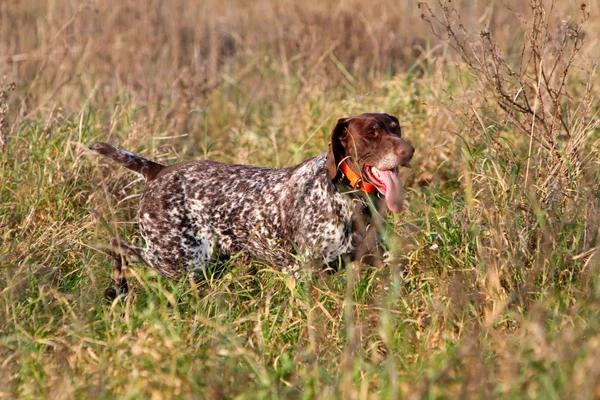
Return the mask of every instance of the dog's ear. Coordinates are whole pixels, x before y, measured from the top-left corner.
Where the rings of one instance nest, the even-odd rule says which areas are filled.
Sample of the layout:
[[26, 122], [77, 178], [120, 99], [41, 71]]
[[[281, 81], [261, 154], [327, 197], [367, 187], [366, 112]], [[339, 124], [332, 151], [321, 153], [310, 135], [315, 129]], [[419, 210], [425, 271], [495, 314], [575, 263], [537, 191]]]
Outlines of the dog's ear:
[[348, 125], [351, 119], [352, 118], [342, 118], [338, 120], [336, 125], [332, 132], [326, 164], [326, 168], [329, 178], [333, 180], [337, 175], [338, 167], [340, 163], [346, 155], [342, 140], [346, 137]]
[[400, 123], [397, 117], [387, 114], [386, 114], [393, 122], [395, 126], [393, 126], [393, 132], [401, 136], [401, 132]]
[[394, 122], [398, 125], [399, 125], [399, 121], [397, 117], [394, 116], [389, 114], [384, 114], [386, 115]]

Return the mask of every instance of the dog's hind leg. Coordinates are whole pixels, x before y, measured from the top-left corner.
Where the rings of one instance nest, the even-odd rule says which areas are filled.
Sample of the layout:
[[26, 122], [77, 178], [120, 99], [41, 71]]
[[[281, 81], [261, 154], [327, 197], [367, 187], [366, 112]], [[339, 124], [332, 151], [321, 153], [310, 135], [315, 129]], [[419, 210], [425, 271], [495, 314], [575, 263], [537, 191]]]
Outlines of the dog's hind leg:
[[113, 259], [112, 280], [112, 284], [105, 291], [105, 298], [109, 300], [114, 300], [118, 295], [128, 293], [128, 287], [124, 271], [124, 267], [127, 267], [127, 258], [133, 262], [140, 262], [147, 263], [142, 256], [145, 250], [119, 238], [113, 238], [111, 241], [111, 255]]

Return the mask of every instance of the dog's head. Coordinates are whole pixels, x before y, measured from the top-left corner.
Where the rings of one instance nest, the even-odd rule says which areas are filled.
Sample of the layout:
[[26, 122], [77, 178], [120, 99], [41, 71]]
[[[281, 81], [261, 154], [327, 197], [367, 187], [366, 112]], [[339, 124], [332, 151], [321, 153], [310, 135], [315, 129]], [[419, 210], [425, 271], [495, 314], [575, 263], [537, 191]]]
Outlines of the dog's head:
[[330, 179], [335, 179], [339, 172], [340, 165], [344, 160], [353, 172], [361, 176], [364, 181], [372, 183], [385, 198], [386, 205], [390, 211], [398, 212], [402, 209], [403, 193], [403, 187], [398, 177], [398, 166], [409, 166], [414, 152], [414, 146], [402, 139], [399, 122], [396, 117], [385, 114], [368, 113], [352, 117], [343, 118], [338, 121], [332, 133], [326, 167]]

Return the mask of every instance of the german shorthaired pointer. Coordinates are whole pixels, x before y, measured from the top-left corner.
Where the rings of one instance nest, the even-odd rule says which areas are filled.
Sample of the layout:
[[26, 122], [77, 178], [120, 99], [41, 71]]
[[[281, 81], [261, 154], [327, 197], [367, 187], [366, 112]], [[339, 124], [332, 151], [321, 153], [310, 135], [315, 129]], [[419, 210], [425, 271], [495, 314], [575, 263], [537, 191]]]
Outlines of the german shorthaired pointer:
[[165, 166], [105, 143], [96, 143], [89, 148], [93, 153], [103, 155], [144, 176], [147, 182], [138, 211], [139, 226], [147, 248], [138, 247], [119, 238], [112, 239], [111, 244], [114, 261], [113, 274], [114, 286], [107, 289], [107, 298], [128, 291], [122, 268], [123, 259], [145, 263], [166, 277], [176, 279], [186, 272], [199, 273], [215, 258], [223, 258], [237, 252], [243, 252], [280, 270], [294, 270], [303, 264], [316, 267], [328, 264], [334, 266], [345, 258], [373, 265], [381, 265], [383, 252], [379, 244], [378, 226], [387, 209], [393, 212], [401, 212], [403, 203], [403, 186], [398, 177], [398, 166], [408, 166], [414, 152], [413, 146], [402, 139], [398, 118], [385, 114], [362, 114], [358, 116], [339, 119], [332, 133], [329, 151], [290, 168], [270, 169], [253, 166], [224, 164], [212, 161], [194, 161]]

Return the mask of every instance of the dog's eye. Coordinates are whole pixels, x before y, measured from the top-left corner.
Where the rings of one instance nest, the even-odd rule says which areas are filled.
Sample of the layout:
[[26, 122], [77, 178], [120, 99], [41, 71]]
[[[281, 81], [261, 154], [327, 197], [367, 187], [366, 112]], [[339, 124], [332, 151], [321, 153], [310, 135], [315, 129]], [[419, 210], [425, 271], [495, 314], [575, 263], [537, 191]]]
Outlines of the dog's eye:
[[377, 136], [380, 129], [381, 128], [377, 125], [373, 125], [368, 131], [368, 134], [371, 136], [375, 137]]

